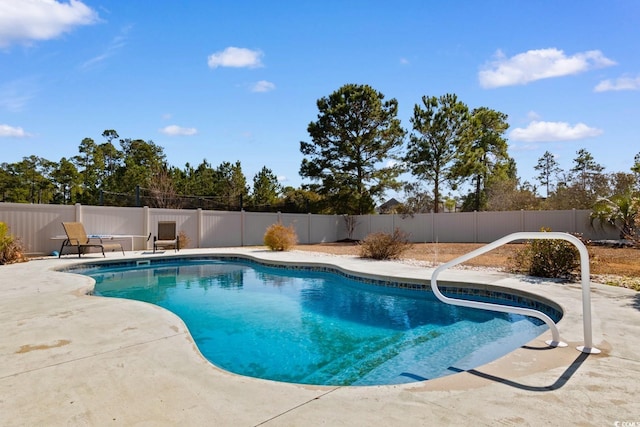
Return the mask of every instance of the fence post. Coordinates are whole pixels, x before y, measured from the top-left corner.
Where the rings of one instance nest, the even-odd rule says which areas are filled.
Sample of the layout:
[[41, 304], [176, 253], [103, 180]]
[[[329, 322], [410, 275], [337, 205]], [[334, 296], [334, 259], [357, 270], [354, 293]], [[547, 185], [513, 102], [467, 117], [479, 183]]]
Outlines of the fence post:
[[308, 216], [308, 225], [307, 229], [308, 233], [308, 237], [307, 244], [311, 244], [311, 227], [312, 215], [309, 211]]
[[245, 230], [245, 211], [243, 210], [241, 211], [240, 212], [240, 225], [241, 231], [240, 229], [241, 242], [241, 246], [244, 247], [245, 245], [245, 238], [244, 234]]
[[78, 222], [83, 222], [82, 213], [82, 207], [80, 203], [76, 203], [75, 206], [75, 221]]
[[145, 249], [148, 249], [148, 243], [150, 239], [151, 230], [150, 221], [150, 210], [148, 206], [144, 206], [142, 210], [142, 214], [143, 216], [142, 220], [143, 224], [143, 235], [148, 236], [146, 241], [145, 244]]
[[478, 243], [478, 215], [479, 215], [478, 211], [474, 210], [474, 243]]
[[429, 214], [430, 214], [431, 222], [431, 233], [432, 233], [431, 238], [432, 244], [435, 240], [437, 243], [438, 238], [436, 232], [435, 218], [435, 214], [432, 210]]
[[202, 208], [197, 208], [196, 215], [197, 213], [197, 233], [196, 244], [196, 248], [201, 248], [201, 244], [203, 228], [203, 213]]

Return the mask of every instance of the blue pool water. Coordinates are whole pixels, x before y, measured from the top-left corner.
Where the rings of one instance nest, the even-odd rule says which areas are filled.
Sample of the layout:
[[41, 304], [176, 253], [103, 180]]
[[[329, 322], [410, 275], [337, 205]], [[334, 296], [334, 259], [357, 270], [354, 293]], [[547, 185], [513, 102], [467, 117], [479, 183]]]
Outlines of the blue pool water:
[[375, 286], [332, 273], [269, 267], [247, 261], [183, 260], [149, 266], [97, 267], [82, 271], [96, 280], [95, 294], [103, 296], [126, 298], [148, 302], [168, 309], [182, 318], [203, 355], [214, 364], [226, 370], [243, 375], [286, 382], [326, 385], [368, 385], [397, 384], [436, 378], [476, 367], [503, 355], [526, 343], [546, 330], [547, 326], [538, 320], [522, 316], [446, 305], [436, 300], [431, 292]]

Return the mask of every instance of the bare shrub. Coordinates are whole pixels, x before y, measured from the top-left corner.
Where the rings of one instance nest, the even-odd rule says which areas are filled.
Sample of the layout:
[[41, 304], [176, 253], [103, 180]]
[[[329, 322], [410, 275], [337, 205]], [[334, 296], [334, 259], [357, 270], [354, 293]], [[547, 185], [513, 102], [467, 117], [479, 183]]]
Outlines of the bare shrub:
[[272, 250], [275, 251], [287, 251], [297, 244], [297, 235], [292, 224], [286, 227], [279, 222], [269, 226], [266, 231], [264, 237], [264, 244]]
[[357, 216], [353, 215], [344, 215], [343, 217], [348, 237], [349, 240], [353, 240], [353, 234], [359, 222]]
[[150, 198], [150, 204], [152, 207], [165, 208], [181, 208], [181, 201], [178, 195], [171, 177], [167, 170], [161, 170], [155, 174], [149, 185]]
[[9, 227], [4, 222], [0, 222], [0, 265], [28, 261], [24, 253], [25, 251], [22, 242], [18, 237], [12, 236], [9, 232]]
[[180, 230], [178, 234], [178, 238], [179, 246], [180, 249], [187, 248], [189, 247], [191, 240], [184, 230]]
[[413, 246], [408, 242], [408, 234], [396, 227], [393, 234], [378, 232], [369, 234], [360, 244], [360, 256], [363, 258], [369, 258], [378, 260], [393, 259], [397, 259], [407, 250]]

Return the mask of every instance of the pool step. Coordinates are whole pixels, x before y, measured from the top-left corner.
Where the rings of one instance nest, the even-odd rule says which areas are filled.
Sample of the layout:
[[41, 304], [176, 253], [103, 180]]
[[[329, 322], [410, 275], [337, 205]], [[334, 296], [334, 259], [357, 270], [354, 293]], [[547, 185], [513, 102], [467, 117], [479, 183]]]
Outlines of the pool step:
[[352, 385], [369, 373], [404, 351], [424, 343], [438, 337], [441, 333], [431, 330], [414, 337], [407, 338], [403, 332], [395, 333], [370, 342], [363, 346], [324, 366], [305, 378], [304, 383], [316, 383], [342, 385]]

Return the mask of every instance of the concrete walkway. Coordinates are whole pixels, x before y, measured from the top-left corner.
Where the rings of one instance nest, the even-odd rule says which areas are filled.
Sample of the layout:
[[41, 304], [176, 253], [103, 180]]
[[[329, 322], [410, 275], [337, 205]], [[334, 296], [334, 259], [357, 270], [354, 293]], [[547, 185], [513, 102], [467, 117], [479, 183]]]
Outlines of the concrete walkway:
[[[549, 332], [511, 354], [479, 368], [440, 379], [397, 386], [352, 387], [320, 387], [281, 383], [232, 375], [213, 366], [202, 357], [180, 318], [156, 306], [134, 301], [86, 296], [93, 286], [91, 278], [53, 270], [79, 261], [71, 255], [0, 267], [0, 426], [124, 425], [309, 426], [539, 425], [640, 425], [640, 294], [629, 290], [592, 284], [593, 340], [601, 355], [585, 355], [574, 348], [583, 341], [581, 292], [579, 284], [536, 283], [506, 274], [456, 270], [444, 272], [439, 279], [477, 282], [524, 290], [553, 299], [566, 311], [559, 327], [562, 339], [569, 343], [569, 347], [550, 349], [543, 342], [551, 337]], [[234, 253], [273, 261], [312, 262], [338, 266], [345, 270], [392, 277], [429, 279], [431, 269], [394, 262], [373, 262], [354, 258], [296, 252], [274, 253], [254, 248], [197, 251], [207, 253]], [[125, 256], [136, 258], [152, 256], [141, 252], [130, 252]], [[101, 255], [91, 254], [82, 259], [90, 262], [102, 259]], [[121, 254], [109, 253], [109, 259], [123, 259]]]

